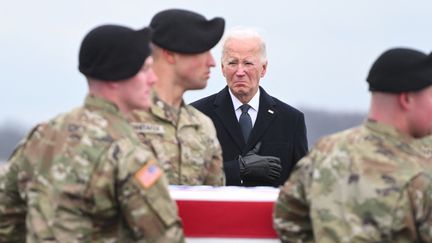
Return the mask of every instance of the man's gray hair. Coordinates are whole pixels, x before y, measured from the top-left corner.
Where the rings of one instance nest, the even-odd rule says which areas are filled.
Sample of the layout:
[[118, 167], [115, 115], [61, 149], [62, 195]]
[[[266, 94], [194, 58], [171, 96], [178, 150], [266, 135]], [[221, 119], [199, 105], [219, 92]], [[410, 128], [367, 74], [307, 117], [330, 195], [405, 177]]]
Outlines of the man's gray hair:
[[226, 44], [229, 40], [234, 39], [256, 39], [259, 41], [261, 58], [260, 59], [262, 63], [265, 63], [267, 60], [266, 50], [266, 46], [265, 42], [262, 37], [257, 30], [253, 29], [254, 28], [249, 28], [238, 26], [239, 27], [234, 27], [229, 30], [228, 30], [223, 39], [222, 55], [222, 59], [223, 59], [226, 51]]

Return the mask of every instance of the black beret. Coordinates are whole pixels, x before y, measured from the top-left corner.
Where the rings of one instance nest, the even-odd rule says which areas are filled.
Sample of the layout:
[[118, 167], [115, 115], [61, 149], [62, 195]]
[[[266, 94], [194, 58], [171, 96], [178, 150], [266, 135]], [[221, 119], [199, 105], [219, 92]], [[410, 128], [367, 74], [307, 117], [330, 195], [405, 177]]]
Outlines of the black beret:
[[146, 28], [139, 30], [134, 30], [127, 27], [115, 25], [104, 25], [95, 28], [88, 33], [82, 41], [79, 53], [79, 71], [86, 76], [100, 80], [107, 81], [117, 81], [133, 77], [142, 67], [146, 59], [151, 53], [149, 44], [150, 42], [150, 29]]
[[190, 11], [178, 9], [169, 9], [157, 13], [152, 19], [150, 25], [153, 31], [152, 42], [161, 47], [168, 50], [181, 53], [190, 54], [202, 53], [211, 49], [219, 42], [224, 32], [225, 22], [223, 18], [216, 17], [211, 20], [206, 20], [204, 16]]
[[432, 60], [431, 56], [416, 50], [404, 48], [394, 48], [387, 51], [380, 55], [376, 61], [373, 64], [369, 72], [367, 79], [370, 91], [375, 91], [391, 93], [396, 93], [418, 91], [428, 86], [432, 85]]

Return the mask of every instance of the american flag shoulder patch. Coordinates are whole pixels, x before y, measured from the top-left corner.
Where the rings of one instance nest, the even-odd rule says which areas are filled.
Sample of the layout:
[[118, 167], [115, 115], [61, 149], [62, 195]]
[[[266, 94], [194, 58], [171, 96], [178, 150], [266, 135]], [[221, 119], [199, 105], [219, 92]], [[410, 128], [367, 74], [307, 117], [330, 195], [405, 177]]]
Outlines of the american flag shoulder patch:
[[162, 171], [158, 165], [157, 164], [155, 160], [149, 160], [144, 166], [135, 173], [134, 178], [146, 189], [150, 188], [161, 176], [162, 175]]

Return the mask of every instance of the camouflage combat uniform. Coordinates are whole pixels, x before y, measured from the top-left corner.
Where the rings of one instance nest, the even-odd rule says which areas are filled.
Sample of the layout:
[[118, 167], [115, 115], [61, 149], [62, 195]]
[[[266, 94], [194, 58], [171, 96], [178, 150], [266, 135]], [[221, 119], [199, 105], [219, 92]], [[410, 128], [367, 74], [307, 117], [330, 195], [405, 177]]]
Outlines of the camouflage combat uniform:
[[113, 104], [100, 98], [88, 96], [83, 107], [55, 118], [48, 123], [37, 126], [15, 153], [10, 160], [0, 171], [0, 242], [162, 242], [183, 242], [184, 238], [181, 223], [177, 214], [177, 208], [168, 191], [167, 180], [155, 160], [151, 152], [142, 145], [130, 125]]
[[429, 135], [429, 136], [419, 139], [416, 141], [418, 145], [417, 146], [417, 147], [424, 156], [431, 161], [432, 161], [432, 135]]
[[213, 123], [209, 118], [191, 106], [182, 103], [179, 111], [160, 100], [155, 92], [153, 92], [151, 109], [149, 112], [143, 111], [134, 111], [130, 119], [135, 130], [138, 134], [142, 142], [151, 146], [166, 174], [170, 184], [177, 185], [207, 185], [222, 186], [226, 183], [222, 163], [222, 152]]
[[402, 134], [390, 126], [367, 120], [364, 125], [322, 139], [310, 153], [300, 161], [291, 177], [281, 189], [274, 211], [274, 226], [283, 242], [432, 242], [432, 194], [431, 161], [423, 158], [413, 146], [413, 139]]

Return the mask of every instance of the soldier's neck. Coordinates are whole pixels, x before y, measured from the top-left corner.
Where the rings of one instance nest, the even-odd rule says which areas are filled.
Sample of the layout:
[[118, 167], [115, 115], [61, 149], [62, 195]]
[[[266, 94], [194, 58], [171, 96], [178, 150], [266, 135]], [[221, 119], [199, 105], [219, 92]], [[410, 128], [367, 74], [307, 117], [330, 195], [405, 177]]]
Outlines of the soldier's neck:
[[159, 80], [154, 86], [154, 88], [159, 98], [167, 104], [175, 108], [180, 108], [182, 102], [183, 96], [184, 91], [182, 87], [177, 86], [171, 82], [163, 81], [164, 80]]

